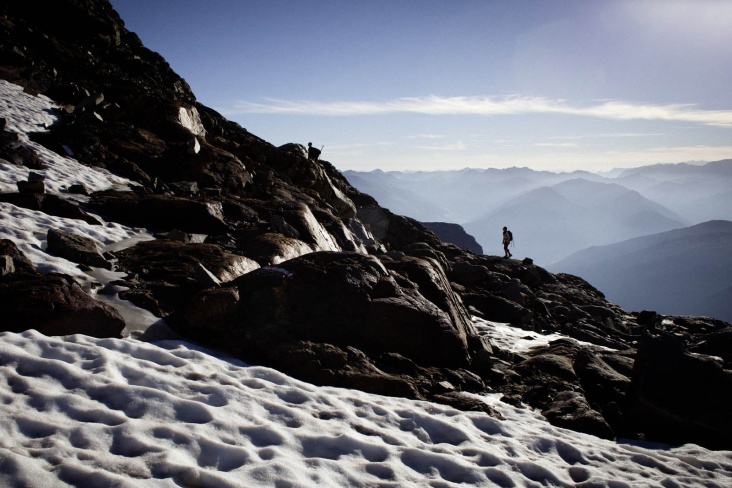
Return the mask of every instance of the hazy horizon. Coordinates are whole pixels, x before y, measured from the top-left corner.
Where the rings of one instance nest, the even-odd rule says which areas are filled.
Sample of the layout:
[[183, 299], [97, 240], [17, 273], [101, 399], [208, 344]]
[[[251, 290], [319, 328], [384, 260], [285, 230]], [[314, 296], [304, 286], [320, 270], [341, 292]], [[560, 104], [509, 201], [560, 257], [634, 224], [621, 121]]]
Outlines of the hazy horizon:
[[130, 31], [136, 32], [147, 47], [161, 54], [190, 85], [199, 100], [274, 145], [296, 142], [324, 147], [323, 157], [341, 170], [424, 170], [523, 166], [541, 171], [607, 171], [615, 168], [698, 160], [713, 161], [732, 157], [732, 91], [732, 73], [726, 61], [732, 58], [732, 3], [715, 0], [586, 1], [442, 2], [435, 1], [301, 2], [286, 0], [263, 2], [221, 0], [217, 2], [111, 0]]
[[[604, 170], [587, 169], [581, 168], [566, 170], [556, 170], [541, 168], [538, 169], [527, 166], [516, 165], [512, 166], [498, 167], [491, 166], [479, 167], [470, 166], [445, 168], [415, 169], [404, 169], [382, 168], [377, 167], [366, 169], [345, 169], [342, 171], [365, 172], [374, 172], [378, 171], [387, 172], [401, 172], [405, 173], [428, 172], [454, 171], [477, 170], [499, 170], [526, 169], [534, 171], [541, 171], [559, 174], [579, 172], [589, 172], [600, 176], [649, 166], [662, 165], [666, 166], [681, 165], [702, 166], [716, 161], [709, 161], [692, 160], [688, 161], [684, 161], [664, 163], [651, 163], [628, 166], [619, 166]], [[732, 158], [723, 158], [727, 160]]]

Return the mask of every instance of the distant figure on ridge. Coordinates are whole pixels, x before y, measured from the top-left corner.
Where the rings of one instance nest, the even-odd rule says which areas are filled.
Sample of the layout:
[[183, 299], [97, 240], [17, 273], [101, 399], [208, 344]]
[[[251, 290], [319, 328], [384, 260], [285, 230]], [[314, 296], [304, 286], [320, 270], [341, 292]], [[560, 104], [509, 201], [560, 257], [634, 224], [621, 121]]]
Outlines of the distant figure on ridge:
[[512, 233], [504, 225], [503, 230], [503, 237], [502, 241], [504, 249], [504, 258], [510, 258], [512, 255], [508, 248], [509, 244], [513, 241]]
[[313, 161], [317, 161], [322, 151], [314, 147], [312, 147], [312, 142], [308, 142], [308, 159]]

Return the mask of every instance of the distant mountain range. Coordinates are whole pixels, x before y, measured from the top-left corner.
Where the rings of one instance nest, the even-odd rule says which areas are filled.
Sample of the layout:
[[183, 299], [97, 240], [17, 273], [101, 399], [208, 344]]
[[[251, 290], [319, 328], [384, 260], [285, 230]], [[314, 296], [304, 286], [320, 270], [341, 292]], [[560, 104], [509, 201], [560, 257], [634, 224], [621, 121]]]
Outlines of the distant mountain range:
[[511, 250], [515, 258], [531, 257], [534, 262], [555, 272], [565, 272], [583, 277], [607, 295], [609, 300], [631, 310], [654, 309], [663, 314], [704, 315], [730, 321], [732, 317], [732, 194], [732, 159], [706, 163], [660, 164], [596, 174], [588, 172], [554, 173], [523, 168], [495, 169], [470, 169], [429, 172], [343, 172], [353, 186], [373, 196], [382, 206], [424, 222], [447, 222], [459, 224], [481, 245], [486, 255], [502, 255], [501, 230], [504, 225], [512, 230], [515, 240]]
[[615, 181], [630, 189], [638, 191], [648, 198], [659, 203], [694, 224], [716, 219], [732, 220], [732, 160], [728, 159], [709, 163], [702, 166], [683, 163], [674, 165], [655, 165], [625, 170]]
[[651, 309], [663, 314], [676, 315], [705, 315], [732, 322], [732, 222], [716, 220], [685, 228], [637, 238], [607, 246], [593, 247], [579, 252], [549, 267], [552, 272], [563, 272], [580, 276], [605, 293], [607, 299], [628, 310]]
[[584, 171], [557, 173], [520, 168], [498, 169], [470, 169], [424, 172], [344, 171], [344, 175], [353, 186], [373, 196], [380, 204], [396, 213], [409, 216], [421, 221], [458, 223], [475, 238], [487, 254], [501, 254], [501, 227], [506, 226], [512, 230], [516, 240], [514, 253], [515, 257], [530, 257], [539, 265], [547, 266], [587, 247], [610, 244], [645, 235], [650, 235], [715, 219], [732, 220], [732, 159], [702, 164], [695, 163], [661, 164], [597, 174]]
[[483, 245], [489, 249], [500, 249], [501, 228], [508, 225], [516, 239], [514, 256], [531, 257], [538, 263], [542, 265], [556, 261], [570, 254], [593, 245], [613, 243], [641, 235], [660, 232], [685, 226], [682, 219], [663, 207], [620, 185], [591, 182], [584, 179], [574, 179], [549, 187], [542, 187], [512, 199], [479, 220], [464, 224], [465, 229], [481, 243], [493, 241], [491, 246]]
[[369, 172], [346, 171], [342, 173], [354, 187], [376, 198], [380, 205], [400, 214], [422, 221], [443, 221], [457, 223], [463, 223], [479, 219], [495, 208], [520, 195], [543, 186], [549, 186], [572, 179], [582, 178], [593, 181], [604, 181], [603, 177], [588, 172], [556, 173], [532, 170], [528, 168], [491, 169], [467, 169], [448, 171], [388, 172], [377, 170]]

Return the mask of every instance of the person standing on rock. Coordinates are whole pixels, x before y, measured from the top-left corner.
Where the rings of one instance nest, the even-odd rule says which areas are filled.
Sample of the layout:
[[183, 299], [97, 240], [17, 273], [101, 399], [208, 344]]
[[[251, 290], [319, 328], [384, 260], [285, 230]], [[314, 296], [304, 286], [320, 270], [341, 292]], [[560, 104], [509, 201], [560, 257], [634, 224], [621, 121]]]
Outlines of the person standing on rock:
[[317, 161], [322, 151], [314, 147], [312, 147], [312, 142], [308, 142], [308, 159], [313, 161]]
[[503, 230], [503, 236], [502, 241], [504, 249], [504, 258], [510, 258], [512, 255], [509, 250], [508, 246], [513, 241], [512, 233], [504, 225]]

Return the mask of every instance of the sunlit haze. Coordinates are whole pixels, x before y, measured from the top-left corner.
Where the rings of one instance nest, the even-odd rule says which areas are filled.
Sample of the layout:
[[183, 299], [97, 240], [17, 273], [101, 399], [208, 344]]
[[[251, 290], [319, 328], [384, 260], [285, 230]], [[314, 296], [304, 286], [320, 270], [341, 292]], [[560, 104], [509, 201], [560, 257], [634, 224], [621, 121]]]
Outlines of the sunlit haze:
[[732, 2], [723, 0], [543, 1], [317, 1], [274, 1], [111, 0], [130, 30], [137, 33], [147, 47], [160, 53], [190, 85], [199, 100], [276, 146], [291, 142], [324, 146], [323, 157], [342, 170], [424, 170], [523, 166], [553, 171], [587, 170], [596, 171], [658, 163], [719, 160], [732, 157], [732, 27]]

